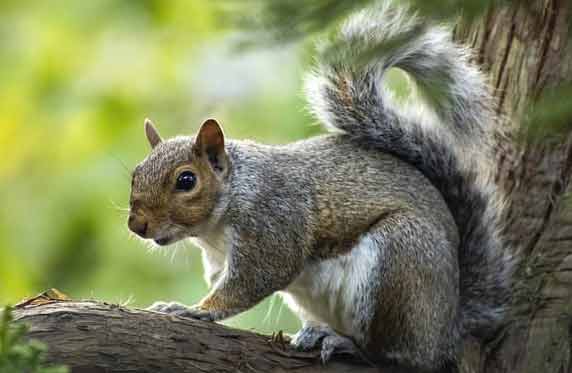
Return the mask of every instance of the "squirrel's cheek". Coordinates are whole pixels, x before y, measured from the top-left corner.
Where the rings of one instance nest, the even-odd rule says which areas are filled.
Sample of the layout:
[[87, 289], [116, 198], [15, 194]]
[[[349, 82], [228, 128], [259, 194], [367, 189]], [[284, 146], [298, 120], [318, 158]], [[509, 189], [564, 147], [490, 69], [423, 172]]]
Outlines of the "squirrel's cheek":
[[171, 219], [174, 223], [186, 226], [195, 226], [200, 224], [207, 220], [210, 212], [202, 206], [192, 205], [194, 206], [186, 206], [175, 211], [171, 215]]

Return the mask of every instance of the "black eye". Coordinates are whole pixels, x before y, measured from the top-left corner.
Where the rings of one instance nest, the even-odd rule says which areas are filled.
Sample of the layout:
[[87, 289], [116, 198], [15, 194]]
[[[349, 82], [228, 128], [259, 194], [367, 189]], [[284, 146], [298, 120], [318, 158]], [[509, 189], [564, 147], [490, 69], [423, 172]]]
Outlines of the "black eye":
[[188, 191], [192, 189], [195, 185], [196, 183], [196, 177], [194, 173], [190, 171], [184, 171], [177, 177], [176, 186], [176, 190], [183, 191]]

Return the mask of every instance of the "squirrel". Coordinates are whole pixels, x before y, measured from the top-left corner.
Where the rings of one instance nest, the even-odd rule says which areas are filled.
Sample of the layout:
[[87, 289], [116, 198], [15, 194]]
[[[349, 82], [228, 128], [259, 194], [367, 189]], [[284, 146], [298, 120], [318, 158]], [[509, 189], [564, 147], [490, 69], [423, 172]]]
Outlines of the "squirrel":
[[[206, 119], [195, 136], [179, 136], [164, 141], [151, 121], [145, 120], [145, 133], [153, 151], [133, 170], [128, 226], [133, 233], [163, 246], [190, 237], [201, 249], [209, 293], [198, 304], [190, 307], [174, 302], [153, 303], [150, 310], [215, 322], [247, 310], [277, 291], [303, 322], [291, 343], [300, 350], [319, 348], [324, 363], [337, 353], [354, 354], [376, 364], [430, 372], [458, 372], [462, 341], [468, 335], [486, 339], [506, 320], [514, 264], [501, 240], [501, 197], [490, 175], [491, 138], [495, 135], [495, 116], [487, 83], [479, 69], [470, 63], [468, 50], [452, 41], [450, 29], [419, 18], [409, 10], [386, 1], [354, 14], [343, 24], [337, 37], [318, 51], [318, 63], [305, 82], [310, 109], [330, 133], [285, 145], [273, 146], [225, 138], [221, 125], [215, 119]], [[382, 84], [385, 71], [399, 67], [413, 80], [422, 95], [399, 104]], [[364, 62], [355, 57], [378, 47], [375, 58]]]

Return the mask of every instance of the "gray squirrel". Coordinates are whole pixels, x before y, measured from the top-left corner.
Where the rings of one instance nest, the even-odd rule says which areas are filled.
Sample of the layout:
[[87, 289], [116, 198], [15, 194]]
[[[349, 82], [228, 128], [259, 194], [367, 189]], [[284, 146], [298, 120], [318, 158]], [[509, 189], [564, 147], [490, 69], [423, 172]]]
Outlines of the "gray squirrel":
[[[491, 140], [495, 133], [495, 118], [487, 85], [480, 71], [470, 64], [467, 50], [451, 41], [450, 29], [420, 19], [406, 9], [386, 1], [357, 13], [344, 22], [338, 37], [322, 46], [317, 65], [305, 83], [311, 110], [330, 133], [278, 147], [224, 138], [221, 126], [213, 118], [204, 122], [195, 136], [181, 136], [163, 141], [150, 120], [144, 126], [153, 151], [134, 169], [128, 226], [133, 232], [162, 246], [190, 237], [201, 247], [206, 279], [212, 290], [197, 306], [157, 302], [149, 310], [216, 322], [249, 309], [273, 293], [279, 292], [304, 324], [291, 343], [301, 350], [320, 348], [324, 363], [337, 353], [356, 354], [376, 364], [428, 372], [457, 372], [462, 338], [470, 335], [485, 339], [506, 320], [514, 264], [499, 239], [501, 200], [490, 175]], [[383, 74], [394, 66], [406, 72], [425, 97], [398, 104], [383, 85]], [[374, 60], [362, 62], [358, 57], [372, 48], [380, 48]]]

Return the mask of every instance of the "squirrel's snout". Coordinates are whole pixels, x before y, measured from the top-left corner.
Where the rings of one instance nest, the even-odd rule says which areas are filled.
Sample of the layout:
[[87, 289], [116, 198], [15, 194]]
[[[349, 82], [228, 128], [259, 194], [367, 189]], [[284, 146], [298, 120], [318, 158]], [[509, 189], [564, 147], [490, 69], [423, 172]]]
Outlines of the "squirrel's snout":
[[144, 218], [133, 215], [130, 215], [128, 219], [128, 226], [131, 231], [143, 238], [146, 238], [146, 236], [148, 228], [148, 223]]

